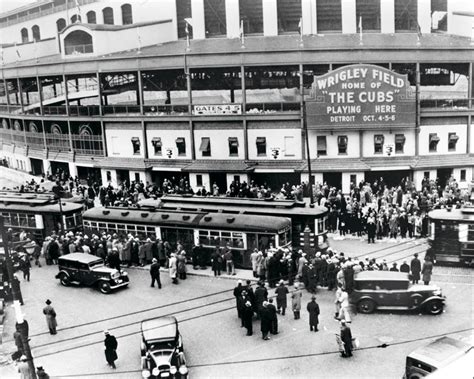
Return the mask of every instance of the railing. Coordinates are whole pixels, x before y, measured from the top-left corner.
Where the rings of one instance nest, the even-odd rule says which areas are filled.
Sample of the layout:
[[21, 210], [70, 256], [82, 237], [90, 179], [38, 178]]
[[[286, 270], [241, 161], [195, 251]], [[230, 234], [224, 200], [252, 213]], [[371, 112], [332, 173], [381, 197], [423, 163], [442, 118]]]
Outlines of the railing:
[[68, 55], [85, 54], [89, 53], [93, 53], [93, 45], [91, 44], [82, 44], [78, 45], [73, 45], [65, 46], [65, 54]]
[[164, 105], [144, 105], [143, 107], [144, 115], [156, 116], [167, 115], [189, 115], [189, 105], [185, 104], [186, 105], [172, 105], [168, 104]]
[[4, 104], [0, 105], [0, 112], [4, 113], [2, 112], [8, 113], [8, 105], [2, 105]]
[[69, 142], [69, 135], [46, 133], [46, 142], [47, 146], [50, 150], [54, 150], [69, 151], [70, 147]]
[[264, 114], [282, 112], [300, 112], [301, 107], [300, 102], [279, 102], [275, 103], [246, 103], [246, 114]]
[[27, 145], [33, 148], [39, 148], [44, 149], [44, 140], [43, 135], [40, 131], [40, 133], [36, 132], [25, 132]]
[[11, 130], [4, 129], [0, 129], [0, 133], [1, 141], [8, 143], [12, 141], [12, 137]]
[[420, 99], [420, 107], [424, 109], [428, 108], [448, 110], [469, 109], [469, 99]]
[[100, 106], [98, 105], [77, 106], [76, 106], [72, 105], [74, 106], [69, 106], [69, 112], [70, 116], [100, 116]]
[[23, 131], [19, 131], [13, 130], [11, 131], [12, 135], [12, 141], [17, 145], [25, 145], [25, 136]]
[[105, 105], [107, 106], [102, 106], [103, 114], [106, 115], [111, 115], [109, 114], [116, 115], [122, 115], [126, 114], [127, 115], [131, 114], [140, 115], [140, 106], [138, 105]]
[[65, 106], [44, 106], [43, 109], [43, 114], [46, 115], [66, 115], [67, 113], [67, 107]]
[[78, 154], [85, 155], [103, 155], [104, 153], [102, 137], [101, 135], [76, 135], [72, 134], [71, 137], [73, 146], [73, 150]]

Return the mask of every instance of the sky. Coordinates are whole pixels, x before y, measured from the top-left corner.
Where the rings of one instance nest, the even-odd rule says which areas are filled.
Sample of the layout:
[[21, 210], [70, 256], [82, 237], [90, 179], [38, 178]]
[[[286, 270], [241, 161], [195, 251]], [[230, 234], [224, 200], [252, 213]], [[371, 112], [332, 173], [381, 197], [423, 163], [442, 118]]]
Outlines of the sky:
[[0, 13], [6, 12], [19, 7], [36, 2], [36, 0], [0, 0]]

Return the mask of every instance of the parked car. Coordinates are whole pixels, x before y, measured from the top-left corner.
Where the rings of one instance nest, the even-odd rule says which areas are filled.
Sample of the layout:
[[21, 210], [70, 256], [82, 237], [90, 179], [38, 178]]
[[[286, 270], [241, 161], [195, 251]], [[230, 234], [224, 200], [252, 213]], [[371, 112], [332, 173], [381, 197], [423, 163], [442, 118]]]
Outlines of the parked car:
[[181, 379], [188, 378], [188, 371], [184, 354], [182, 339], [178, 329], [178, 323], [175, 317], [171, 316], [145, 320], [141, 324], [141, 328], [142, 342], [141, 346], [142, 366], [142, 377], [155, 379], [160, 378], [177, 378]]
[[61, 256], [58, 260], [59, 272], [56, 277], [64, 287], [73, 284], [91, 286], [96, 286], [102, 293], [107, 294], [119, 288], [129, 286], [129, 281], [128, 274], [123, 270], [119, 272], [117, 269], [107, 267], [102, 259], [94, 255], [82, 253], [74, 253]]
[[385, 271], [364, 271], [355, 275], [354, 280], [354, 289], [350, 296], [350, 302], [356, 305], [357, 309], [360, 313], [373, 313], [376, 309], [383, 310], [388, 309], [392, 310], [396, 309], [403, 310], [420, 310], [430, 314], [435, 315], [442, 313], [445, 303], [445, 299], [442, 295], [441, 289], [435, 285], [411, 284], [408, 273]]

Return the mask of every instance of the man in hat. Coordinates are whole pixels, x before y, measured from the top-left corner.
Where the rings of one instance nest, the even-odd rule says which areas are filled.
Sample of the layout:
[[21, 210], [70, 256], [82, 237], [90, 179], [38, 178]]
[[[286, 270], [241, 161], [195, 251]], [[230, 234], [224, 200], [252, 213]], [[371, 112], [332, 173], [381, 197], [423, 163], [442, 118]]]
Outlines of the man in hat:
[[285, 315], [285, 311], [287, 306], [287, 296], [289, 292], [288, 288], [285, 285], [283, 280], [280, 280], [279, 285], [276, 289], [275, 291], [276, 295], [277, 308], [277, 312], [283, 314], [281, 315]]
[[105, 338], [104, 342], [105, 348], [105, 354], [106, 360], [109, 366], [115, 369], [116, 367], [115, 363], [114, 363], [118, 358], [116, 351], [118, 346], [118, 342], [114, 336], [110, 334], [108, 330], [104, 330]]
[[247, 329], [247, 336], [251, 336], [253, 333], [253, 329], [252, 320], [254, 312], [253, 310], [252, 303], [249, 301], [245, 301], [245, 306], [243, 310], [243, 314], [242, 319], [244, 327]]
[[272, 324], [272, 316], [271, 311], [268, 307], [269, 302], [265, 301], [264, 301], [262, 305], [262, 307], [260, 311], [261, 323], [262, 340], [269, 340], [270, 338], [268, 335], [271, 330]]
[[[242, 285], [242, 281], [240, 280], [238, 280], [237, 285], [234, 289], [233, 292], [233, 294], [236, 299], [236, 305], [238, 316], [238, 317], [242, 319], [242, 311], [241, 313], [242, 308], [240, 307], [239, 306], [239, 299], [244, 288]], [[242, 327], [243, 325], [243, 319], [242, 321]]]
[[152, 262], [152, 263], [150, 267], [151, 285], [151, 287], [154, 287], [155, 280], [157, 284], [159, 289], [162, 287], [160, 279], [160, 266], [157, 259], [153, 257]]
[[57, 324], [56, 317], [56, 313], [54, 309], [51, 305], [51, 300], [47, 299], [46, 302], [47, 306], [43, 308], [43, 313], [46, 317], [46, 321], [50, 332], [50, 334], [54, 335], [57, 333], [56, 330]]
[[406, 260], [405, 259], [400, 267], [400, 272], [409, 273], [410, 271], [410, 266], [408, 265]]
[[27, 359], [25, 355], [22, 355], [17, 365], [17, 369], [21, 376], [21, 379], [28, 379], [32, 378], [32, 377], [29, 370], [29, 366], [27, 362]]
[[36, 372], [38, 379], [49, 379], [50, 377], [45, 371], [43, 367], [42, 366], [38, 366], [40, 367], [37, 367], [37, 372]]
[[268, 302], [267, 307], [271, 321], [271, 324], [270, 333], [274, 335], [278, 334], [278, 323], [277, 310], [274, 304], [273, 303], [273, 298], [269, 298]]
[[416, 253], [415, 252], [414, 257], [411, 261], [410, 265], [412, 277], [412, 283], [414, 284], [418, 284], [418, 282], [420, 279], [421, 267], [421, 263], [419, 259], [418, 258], [418, 253]]
[[294, 318], [295, 320], [300, 318], [302, 292], [299, 288], [299, 283], [295, 283], [294, 287], [294, 291], [292, 294], [292, 309], [294, 314]]
[[352, 343], [352, 338], [351, 329], [347, 326], [345, 321], [341, 319], [341, 329], [340, 336], [343, 346], [344, 350], [341, 354], [344, 358], [353, 356], [352, 355], [353, 346]]
[[319, 317], [320, 311], [319, 306], [316, 302], [316, 296], [312, 295], [311, 300], [307, 305], [307, 310], [309, 313], [309, 319], [310, 331], [314, 331], [317, 332], [318, 330]]

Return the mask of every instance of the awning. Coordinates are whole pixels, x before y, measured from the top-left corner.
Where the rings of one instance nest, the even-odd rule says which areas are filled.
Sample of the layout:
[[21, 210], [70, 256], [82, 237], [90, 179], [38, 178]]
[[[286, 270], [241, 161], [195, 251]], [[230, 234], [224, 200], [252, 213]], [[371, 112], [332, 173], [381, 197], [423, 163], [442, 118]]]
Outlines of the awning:
[[326, 151], [327, 149], [327, 141], [326, 136], [318, 136], [317, 139], [317, 150], [320, 151]]
[[152, 142], [153, 145], [158, 146], [162, 146], [162, 142], [160, 137], [153, 137], [151, 142]]
[[138, 142], [139, 144], [140, 140], [139, 137], [132, 137], [131, 140], [133, 142]]
[[266, 137], [257, 137], [256, 140], [256, 144], [266, 144]]
[[374, 138], [374, 143], [377, 144], [382, 144], [383, 146], [384, 140], [384, 136], [382, 135], [375, 135]]
[[184, 144], [185, 142], [185, 138], [183, 137], [178, 137], [176, 140], [176, 144]]
[[382, 166], [380, 167], [371, 167], [370, 170], [373, 171], [384, 171], [388, 172], [392, 171], [411, 170], [411, 166]]
[[210, 147], [210, 138], [204, 137], [201, 140], [200, 151], [209, 151]]
[[212, 172], [238, 173], [245, 172], [249, 169], [249, 165], [241, 160], [205, 160], [201, 161], [197, 160], [185, 166], [182, 171], [187, 172], [203, 173]]
[[179, 167], [159, 167], [153, 166], [152, 169], [152, 171], [158, 171], [175, 172], [180, 172], [183, 170]]
[[395, 134], [395, 143], [400, 144], [404, 144], [406, 140], [406, 139], [405, 135], [401, 134], [397, 134], [396, 136]]
[[237, 137], [229, 137], [228, 140], [229, 144], [233, 146], [237, 147], [239, 146], [238, 139]]
[[459, 136], [453, 133], [454, 134], [450, 134], [449, 137], [449, 141], [456, 142], [459, 138]]
[[436, 134], [430, 134], [429, 139], [430, 142], [439, 142], [440, 140], [439, 136]]

